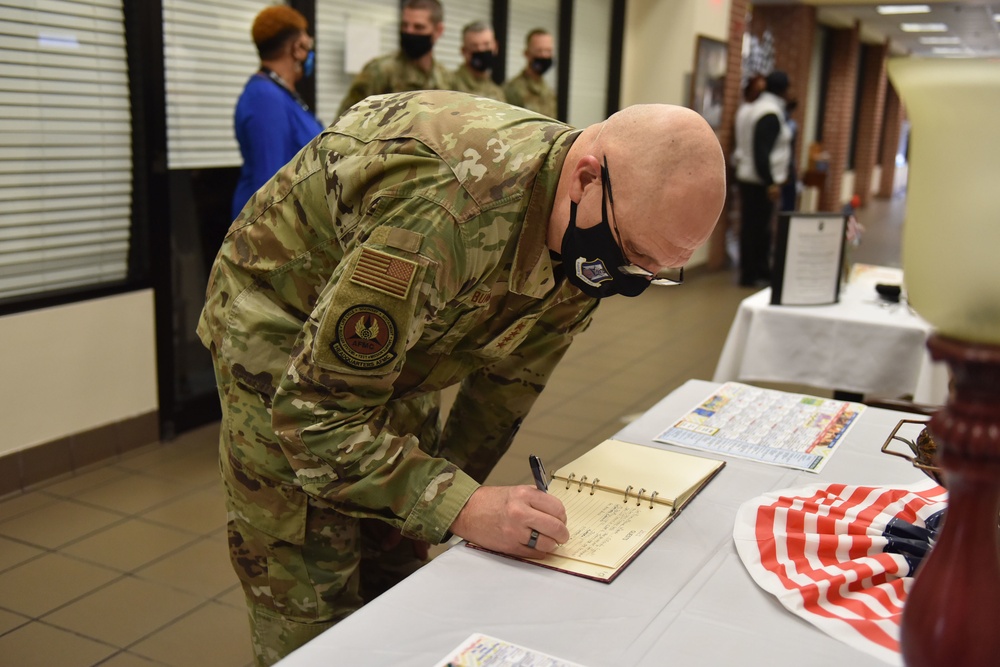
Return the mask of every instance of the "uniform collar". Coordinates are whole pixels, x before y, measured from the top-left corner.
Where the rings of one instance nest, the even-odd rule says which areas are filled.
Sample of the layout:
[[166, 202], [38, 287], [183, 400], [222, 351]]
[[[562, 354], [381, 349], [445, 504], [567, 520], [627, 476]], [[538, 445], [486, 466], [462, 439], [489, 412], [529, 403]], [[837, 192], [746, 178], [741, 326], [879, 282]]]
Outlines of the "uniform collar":
[[562, 168], [572, 143], [579, 137], [581, 131], [567, 131], [556, 138], [534, 182], [513, 262], [509, 284], [509, 291], [536, 298], [541, 298], [551, 291], [556, 282], [547, 246], [548, 225], [552, 212], [557, 187]]

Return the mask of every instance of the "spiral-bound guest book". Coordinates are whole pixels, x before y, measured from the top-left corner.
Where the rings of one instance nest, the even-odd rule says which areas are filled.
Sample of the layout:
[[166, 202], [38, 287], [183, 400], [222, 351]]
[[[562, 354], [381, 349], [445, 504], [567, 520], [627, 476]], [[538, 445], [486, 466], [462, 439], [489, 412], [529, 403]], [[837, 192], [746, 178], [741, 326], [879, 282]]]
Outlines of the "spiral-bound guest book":
[[[555, 472], [547, 491], [561, 500], [566, 508], [570, 540], [542, 559], [511, 558], [595, 580], [609, 583], [660, 533], [668, 526], [694, 497], [726, 464], [722, 461], [614, 440], [607, 440]], [[470, 543], [473, 548], [482, 548]]]

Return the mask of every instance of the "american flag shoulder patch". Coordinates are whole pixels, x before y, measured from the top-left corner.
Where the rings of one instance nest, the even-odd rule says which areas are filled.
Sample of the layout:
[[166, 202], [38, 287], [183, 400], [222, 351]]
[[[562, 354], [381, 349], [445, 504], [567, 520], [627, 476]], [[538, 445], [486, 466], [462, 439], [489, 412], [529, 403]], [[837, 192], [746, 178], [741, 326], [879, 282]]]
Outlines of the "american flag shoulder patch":
[[368, 248], [362, 248], [360, 256], [349, 281], [404, 300], [408, 295], [418, 265], [414, 262]]

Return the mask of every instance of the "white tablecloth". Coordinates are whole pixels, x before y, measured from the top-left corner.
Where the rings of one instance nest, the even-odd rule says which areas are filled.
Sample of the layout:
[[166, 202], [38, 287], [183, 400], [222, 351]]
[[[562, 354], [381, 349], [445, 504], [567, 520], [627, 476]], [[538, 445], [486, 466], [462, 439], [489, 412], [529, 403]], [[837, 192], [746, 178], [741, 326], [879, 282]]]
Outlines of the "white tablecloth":
[[[868, 408], [820, 475], [730, 458], [726, 466], [681, 515], [611, 584], [595, 582], [455, 545], [415, 574], [284, 660], [281, 667], [326, 667], [330, 665], [423, 666], [436, 664], [471, 634], [479, 632], [591, 667], [743, 665], [772, 667], [810, 665], [873, 667], [885, 664], [829, 636], [790, 613], [754, 583], [737, 554], [731, 534], [740, 504], [767, 491], [827, 481], [880, 485], [903, 484], [923, 479], [923, 474], [905, 462], [878, 450], [903, 413]], [[626, 441], [691, 452], [653, 442], [653, 437], [707, 396], [718, 385], [692, 379], [615, 436]]]
[[943, 404], [947, 396], [948, 374], [944, 364], [932, 362], [924, 344], [933, 328], [904, 304], [891, 304], [879, 298], [874, 288], [877, 282], [900, 282], [903, 274], [897, 268], [863, 267], [841, 291], [839, 303], [825, 306], [771, 306], [769, 288], [748, 297], [741, 303], [730, 330], [713, 378], [717, 382], [736, 380], [791, 383], [889, 398], [911, 395], [917, 403]]

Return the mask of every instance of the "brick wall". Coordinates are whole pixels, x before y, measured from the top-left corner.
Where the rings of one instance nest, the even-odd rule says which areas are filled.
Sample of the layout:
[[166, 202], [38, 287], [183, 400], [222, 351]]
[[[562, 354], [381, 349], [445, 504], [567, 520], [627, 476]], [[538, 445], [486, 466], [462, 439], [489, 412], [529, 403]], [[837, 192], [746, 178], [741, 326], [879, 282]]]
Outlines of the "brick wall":
[[741, 55], [742, 43], [749, 6], [748, 0], [732, 0], [730, 8], [726, 79], [724, 85], [724, 94], [721, 127], [718, 135], [728, 160], [734, 147], [733, 125], [736, 111], [742, 100], [741, 81]]
[[[805, 96], [810, 84], [809, 77], [817, 23], [815, 7], [799, 5], [768, 5], [753, 7], [752, 33], [760, 38], [767, 29], [771, 32], [774, 41], [775, 57], [775, 68], [786, 72], [790, 78], [789, 98], [797, 98], [801, 101], [791, 115], [800, 128], [804, 126], [805, 104]], [[801, 155], [801, 144], [802, 138], [800, 132], [794, 148], [794, 155]]]
[[829, 54], [830, 60], [822, 134], [822, 144], [830, 156], [829, 171], [818, 208], [823, 211], [837, 211], [841, 209], [840, 193], [843, 174], [847, 167], [853, 128], [852, 127], [860, 51], [859, 29], [855, 27], [848, 29], [834, 29], [829, 32]]
[[885, 93], [887, 85], [885, 62], [888, 52], [887, 44], [867, 44], [862, 47], [864, 51], [864, 61], [861, 85], [861, 96], [858, 121], [856, 130], [855, 167], [855, 193], [859, 195], [862, 207], [867, 203], [871, 195], [871, 182], [873, 169], [879, 157], [879, 149], [885, 109]]
[[[736, 111], [742, 101], [741, 78], [743, 36], [749, 19], [751, 32], [759, 37], [766, 29], [771, 31], [775, 45], [775, 67], [788, 73], [791, 83], [789, 94], [803, 99], [792, 116], [803, 127], [805, 109], [804, 98], [809, 82], [810, 62], [816, 30], [816, 8], [808, 6], [757, 6], [752, 8], [748, 0], [732, 0], [730, 7], [730, 24], [728, 42], [728, 58], [721, 128], [718, 136], [729, 161], [734, 147], [733, 124]], [[728, 200], [710, 243], [708, 265], [710, 269], [722, 268], [727, 262], [724, 245], [725, 234], [731, 224], [738, 224], [738, 213], [733, 211]], [[728, 174], [732, 180], [732, 169]], [[798, 144], [795, 155], [799, 154]]]
[[886, 84], [884, 119], [879, 163], [882, 167], [881, 176], [877, 197], [882, 198], [892, 198], [896, 166], [895, 159], [900, 137], [902, 123], [904, 118], [904, 110], [897, 94], [890, 82]]
[[[732, 0], [730, 7], [726, 76], [724, 84], [724, 93], [721, 125], [718, 135], [728, 164], [734, 147], [733, 128], [735, 113], [742, 99], [741, 82], [741, 56], [742, 42], [749, 5], [748, 0]], [[726, 267], [728, 263], [725, 244], [726, 234], [731, 225], [738, 223], [731, 198], [733, 182], [727, 190], [727, 199], [709, 243], [707, 266], [708, 270], [718, 270]], [[731, 164], [727, 170], [727, 178], [731, 181], [733, 177]]]

